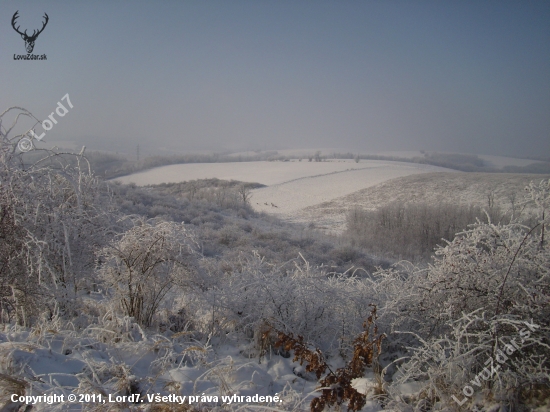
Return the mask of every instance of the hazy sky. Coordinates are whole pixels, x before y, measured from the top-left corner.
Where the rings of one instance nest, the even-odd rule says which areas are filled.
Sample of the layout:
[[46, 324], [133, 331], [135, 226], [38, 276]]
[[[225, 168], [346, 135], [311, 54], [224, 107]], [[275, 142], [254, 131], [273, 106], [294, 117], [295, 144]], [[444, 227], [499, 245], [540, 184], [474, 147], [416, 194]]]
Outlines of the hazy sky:
[[[461, 0], [407, 1], [196, 0], [192, 1], [1, 1], [0, 6], [0, 111], [13, 105], [23, 106], [42, 119], [54, 111], [60, 98], [68, 92], [74, 108], [49, 131], [45, 140], [73, 140], [92, 148], [134, 153], [138, 142], [144, 154], [159, 150], [169, 153], [190, 150], [232, 150], [338, 147], [355, 151], [424, 150], [516, 155], [550, 154], [550, 1]], [[37, 39], [33, 53], [48, 55], [45, 61], [14, 60], [14, 54], [26, 54], [23, 40], [10, 25], [16, 9], [19, 13], [18, 25], [30, 32], [41, 27], [43, 12], [49, 14], [49, 23]]]

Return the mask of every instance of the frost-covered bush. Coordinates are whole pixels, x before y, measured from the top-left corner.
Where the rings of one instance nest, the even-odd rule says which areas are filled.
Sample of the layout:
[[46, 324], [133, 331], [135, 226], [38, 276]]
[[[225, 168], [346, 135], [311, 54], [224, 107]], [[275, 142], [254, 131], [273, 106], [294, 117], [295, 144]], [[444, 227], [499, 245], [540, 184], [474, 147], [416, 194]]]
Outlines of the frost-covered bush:
[[[464, 315], [460, 319], [449, 323], [449, 330], [447, 334], [425, 339], [419, 338], [420, 345], [411, 348], [412, 355], [395, 376], [391, 391], [395, 406], [415, 405], [415, 410], [448, 410], [449, 406], [456, 408], [463, 405], [472, 408], [476, 401], [488, 400], [517, 409], [519, 402], [525, 403], [532, 400], [537, 389], [545, 388], [546, 397], [550, 392], [550, 371], [548, 361], [549, 350], [547, 333], [548, 325], [541, 325], [508, 316], [501, 316], [490, 319], [481, 309]], [[405, 399], [400, 392], [400, 385], [414, 382], [420, 386], [419, 394]]]
[[369, 313], [369, 296], [372, 291], [370, 283], [350, 274], [343, 275], [329, 274], [321, 268], [310, 266], [303, 258], [296, 259], [281, 265], [271, 263], [257, 254], [241, 254], [238, 262], [234, 262], [223, 277], [212, 287], [204, 292], [202, 305], [207, 308], [203, 315], [206, 329], [210, 327], [213, 334], [224, 335], [229, 332], [235, 331], [251, 338], [267, 327], [299, 335], [328, 351], [335, 350], [345, 353], [350, 349], [352, 336], [360, 331], [363, 323]]
[[141, 325], [150, 326], [161, 305], [168, 294], [175, 286], [186, 287], [194, 282], [196, 244], [193, 237], [182, 224], [161, 221], [153, 222], [138, 219], [132, 228], [120, 235], [98, 253], [99, 274], [107, 293], [117, 302], [120, 309], [125, 315], [132, 317]]
[[[426, 269], [419, 269], [409, 266], [407, 271], [392, 270], [380, 271], [378, 289], [387, 296], [384, 313], [396, 329], [415, 335], [417, 344], [411, 347], [412, 358], [402, 366], [398, 383], [421, 380], [423, 389], [415, 402], [417, 407], [431, 407], [441, 410], [449, 403], [456, 404], [452, 396], [471, 405], [476, 391], [504, 405], [514, 405], [529, 398], [529, 391], [538, 386], [550, 386], [550, 279], [550, 249], [545, 236], [550, 198], [549, 181], [528, 186], [528, 201], [535, 202], [538, 209], [538, 221], [531, 227], [516, 223], [501, 225], [479, 222], [436, 251], [436, 261]], [[510, 356], [494, 370], [490, 369], [487, 362], [495, 364], [503, 352]]]
[[390, 286], [394, 282], [399, 283], [410, 292], [395, 302], [401, 312], [406, 312], [408, 318], [417, 317], [422, 333], [440, 332], [439, 326], [450, 320], [458, 319], [462, 314], [481, 308], [490, 315], [496, 316], [504, 313], [523, 316], [534, 319], [546, 316], [548, 296], [550, 292], [548, 278], [550, 271], [550, 254], [547, 242], [544, 238], [544, 229], [548, 222], [548, 216], [541, 207], [539, 221], [531, 227], [519, 223], [497, 224], [479, 222], [457, 236], [445, 246], [435, 250], [436, 259], [428, 268], [420, 269], [410, 266], [404, 271], [388, 270], [377, 273], [381, 283]]
[[72, 316], [76, 311], [75, 299], [80, 292], [92, 287], [94, 270], [94, 250], [105, 243], [121, 225], [110, 207], [109, 193], [99, 180], [92, 175], [82, 154], [65, 154], [44, 150], [33, 151], [30, 157], [18, 150], [17, 143], [26, 137], [24, 133], [13, 135], [19, 119], [27, 117], [37, 121], [26, 109], [12, 108], [0, 115], [0, 123], [7, 122], [7, 116], [13, 113], [15, 119], [9, 129], [0, 124], [0, 235], [3, 239], [0, 272], [0, 288], [1, 320], [7, 322], [15, 321], [21, 324], [31, 324], [40, 313], [50, 317], [58, 312]]

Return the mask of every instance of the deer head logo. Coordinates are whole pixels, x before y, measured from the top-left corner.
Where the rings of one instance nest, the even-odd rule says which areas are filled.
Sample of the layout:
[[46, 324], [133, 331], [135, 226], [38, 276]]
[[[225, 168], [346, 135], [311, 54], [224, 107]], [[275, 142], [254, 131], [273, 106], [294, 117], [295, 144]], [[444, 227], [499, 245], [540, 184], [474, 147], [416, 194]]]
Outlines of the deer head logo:
[[18, 11], [12, 16], [12, 26], [17, 33], [19, 33], [24, 40], [27, 53], [32, 53], [34, 47], [35, 41], [39, 34], [43, 31], [47, 24], [49, 20], [48, 14], [44, 13], [45, 20], [41, 29], [37, 31], [34, 30], [32, 35], [29, 36], [26, 29], [25, 32], [21, 32], [19, 29], [20, 26], [15, 26], [18, 15]]

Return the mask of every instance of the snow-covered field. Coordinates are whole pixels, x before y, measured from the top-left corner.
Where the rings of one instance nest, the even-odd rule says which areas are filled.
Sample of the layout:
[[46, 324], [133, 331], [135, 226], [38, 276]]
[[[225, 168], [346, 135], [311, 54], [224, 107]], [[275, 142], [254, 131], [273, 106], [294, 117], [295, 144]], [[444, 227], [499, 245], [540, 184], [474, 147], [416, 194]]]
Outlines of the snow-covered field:
[[[305, 209], [331, 201], [395, 178], [412, 175], [434, 172], [458, 173], [449, 169], [428, 165], [398, 162], [370, 160], [363, 160], [358, 163], [352, 160], [331, 160], [322, 162], [295, 161], [283, 162], [246, 162], [170, 165], [114, 179], [123, 183], [134, 183], [140, 186], [144, 185], [212, 178], [260, 183], [268, 186], [253, 191], [251, 203], [255, 210], [274, 214], [284, 219], [306, 223], [303, 218]], [[343, 216], [338, 219], [342, 222]]]
[[[212, 178], [262, 183], [267, 187], [252, 190], [251, 204], [254, 210], [275, 215], [285, 220], [305, 224], [313, 223], [315, 227], [334, 233], [340, 233], [344, 230], [346, 213], [354, 207], [375, 208], [390, 201], [399, 200], [404, 202], [424, 200], [429, 202], [443, 200], [466, 204], [473, 203], [484, 207], [490, 192], [495, 192], [497, 203], [505, 206], [510, 202], [509, 193], [520, 192], [530, 181], [545, 178], [543, 175], [513, 174], [465, 173], [429, 165], [390, 161], [362, 160], [358, 163], [352, 160], [331, 160], [320, 162], [310, 162], [305, 159], [285, 162], [276, 161], [194, 164], [182, 164], [161, 167], [115, 179], [123, 183], [133, 183], [144, 185]], [[511, 165], [521, 166], [532, 162], [527, 160], [507, 158], [496, 156], [480, 156], [498, 166]], [[406, 152], [412, 155], [417, 152]]]
[[535, 163], [536, 161], [528, 159], [523, 159], [506, 157], [489, 155], [479, 155], [479, 157], [485, 161], [490, 165], [497, 168], [501, 168], [507, 166], [517, 166], [521, 167], [529, 165]]
[[408, 174], [413, 170], [428, 168], [427, 170], [433, 171], [433, 167], [421, 165], [411, 165], [407, 163], [376, 161], [363, 161], [356, 163], [352, 160], [330, 160], [322, 162], [308, 162], [307, 160], [299, 161], [294, 160], [286, 162], [276, 161], [213, 163], [180, 164], [160, 167], [114, 179], [123, 183], [134, 183], [140, 186], [155, 184], [187, 181], [191, 180], [213, 178], [228, 180], [236, 180], [246, 182], [255, 182], [267, 185], [273, 185], [287, 183], [298, 179], [316, 177], [341, 172], [382, 167], [404, 170], [403, 174]]
[[398, 201], [403, 203], [416, 202], [437, 203], [441, 201], [458, 204], [468, 205], [472, 204], [482, 207], [487, 207], [490, 194], [495, 204], [505, 210], [514, 206], [520, 209], [521, 195], [527, 185], [532, 181], [537, 183], [544, 179], [549, 179], [549, 175], [490, 173], [439, 173], [412, 174], [392, 179], [388, 179], [376, 185], [368, 186], [352, 193], [294, 211], [288, 214], [288, 220], [303, 223], [315, 222], [316, 227], [335, 233], [342, 233], [345, 228], [346, 214], [355, 207], [373, 210], [389, 202]]
[[383, 161], [362, 161], [349, 170], [321, 175], [304, 177], [254, 190], [251, 202], [253, 207], [257, 210], [275, 214], [285, 219], [303, 221], [300, 217], [304, 209], [340, 198], [351, 194], [363, 189], [375, 186], [383, 182], [400, 177], [440, 171], [456, 173], [448, 169], [428, 165]]

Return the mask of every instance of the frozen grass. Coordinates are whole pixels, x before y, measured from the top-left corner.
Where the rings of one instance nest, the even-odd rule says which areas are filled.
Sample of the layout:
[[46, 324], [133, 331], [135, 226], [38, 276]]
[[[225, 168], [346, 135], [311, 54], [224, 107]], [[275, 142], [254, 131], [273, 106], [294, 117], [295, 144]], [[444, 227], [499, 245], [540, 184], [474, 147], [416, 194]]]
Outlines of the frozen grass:
[[[335, 369], [353, 352], [353, 358], [374, 356], [373, 350], [357, 354], [354, 337], [374, 303], [380, 308], [378, 326], [388, 335], [379, 367], [373, 370], [381, 376], [390, 368], [401, 367], [392, 383], [413, 386], [409, 392], [420, 392], [415, 399], [404, 399], [400, 391], [390, 392], [386, 410], [405, 411], [450, 410], [445, 398], [471, 382], [470, 375], [479, 377], [486, 358], [527, 319], [538, 332], [530, 336], [518, 330], [525, 343], [521, 352], [502, 369], [502, 376], [481, 376], [487, 383], [479, 393], [488, 403], [498, 399], [502, 410], [517, 410], [518, 398], [549, 398], [548, 283], [550, 260], [547, 237], [550, 201], [550, 182], [530, 185], [529, 200], [536, 205], [537, 221], [531, 227], [518, 223], [503, 225], [479, 223], [437, 250], [434, 263], [425, 268], [406, 263], [371, 273], [351, 267], [341, 274], [324, 264], [313, 266], [302, 256], [280, 263], [281, 249], [274, 240], [262, 246], [279, 256], [279, 261], [271, 261], [261, 252], [238, 240], [236, 219], [209, 226], [212, 233], [220, 233], [219, 241], [237, 254], [223, 258], [205, 255], [180, 262], [197, 270], [175, 273], [172, 292], [155, 311], [153, 321], [125, 316], [120, 309], [120, 297], [113, 293], [119, 285], [135, 279], [136, 256], [147, 257], [142, 273], [160, 263], [181, 259], [178, 239], [167, 235], [143, 243], [144, 236], [126, 236], [138, 227], [149, 235], [152, 229], [111, 207], [98, 180], [59, 161], [63, 169], [44, 166], [22, 169], [9, 150], [2, 150], [2, 234], [9, 259], [2, 266], [2, 314], [7, 318], [0, 331], [0, 400], [12, 402], [11, 394], [41, 395], [77, 393], [125, 395], [132, 394], [223, 395], [284, 394], [281, 405], [228, 405], [227, 410], [303, 410], [316, 384], [307, 368], [301, 368], [272, 347], [269, 328], [305, 338], [309, 355], [323, 351]], [[445, 180], [436, 182], [410, 171], [419, 166], [407, 164], [409, 175], [391, 190], [394, 180], [377, 185], [381, 197], [398, 197], [401, 202], [457, 197], [456, 203], [483, 192], [490, 204], [508, 198], [513, 205], [510, 177], [499, 185], [483, 175], [445, 174]], [[339, 194], [373, 181], [348, 178], [364, 172], [379, 173], [382, 182], [399, 164], [386, 162], [364, 162], [364, 170], [327, 169], [326, 163], [276, 164], [289, 172], [279, 186], [294, 185], [293, 198], [308, 197], [311, 186]], [[109, 262], [96, 251], [107, 244], [118, 250], [123, 243], [112, 236], [125, 233], [131, 257], [122, 259], [131, 277], [103, 276], [102, 270]], [[38, 405], [32, 410], [154, 410], [151, 405], [122, 400], [114, 405]], [[220, 402], [207, 400], [193, 408], [158, 404], [156, 410], [220, 410]], [[150, 279], [128, 289], [139, 305], [143, 296], [132, 292], [154, 289]], [[373, 386], [372, 375], [361, 375], [355, 385], [366, 392]], [[157, 281], [172, 274], [170, 269], [153, 274]], [[176, 249], [166, 255], [170, 248], [153, 248], [163, 240]], [[17, 405], [7, 405], [2, 410], [23, 410]], [[330, 249], [324, 249], [324, 258], [331, 256]], [[305, 345], [294, 346], [294, 351], [304, 350]], [[408, 347], [410, 359], [401, 356]], [[125, 201], [135, 207], [135, 201], [127, 197]], [[298, 169], [309, 173], [291, 175]], [[273, 238], [271, 233], [254, 236]], [[333, 162], [346, 167], [351, 162]], [[341, 255], [352, 255], [343, 247]], [[322, 380], [324, 388], [333, 382]]]
[[[316, 380], [306, 380], [299, 377], [300, 366], [290, 358], [285, 358], [268, 351], [262, 359], [247, 357], [238, 342], [216, 345], [215, 351], [211, 346], [193, 341], [191, 332], [157, 334], [145, 332], [129, 318], [114, 317], [104, 318], [80, 331], [72, 330], [72, 325], [56, 322], [48, 322], [32, 329], [5, 326], [0, 335], [0, 398], [9, 409], [1, 410], [18, 410], [20, 404], [10, 402], [11, 394], [34, 396], [51, 395], [88, 394], [102, 395], [106, 403], [66, 403], [48, 404], [43, 402], [33, 405], [33, 411], [100, 411], [205, 410], [275, 410], [288, 411], [307, 410], [311, 399], [315, 396]], [[156, 394], [186, 396], [218, 396], [218, 402], [211, 403], [197, 402], [190, 405], [187, 399], [184, 404], [149, 402], [148, 397]], [[242, 396], [279, 396], [283, 401], [277, 404], [262, 403], [254, 404], [240, 403], [222, 404], [221, 395], [235, 395]], [[118, 396], [139, 393], [141, 400], [137, 404], [130, 402], [109, 402], [109, 395]], [[381, 407], [370, 401], [364, 411], [378, 411]]]

